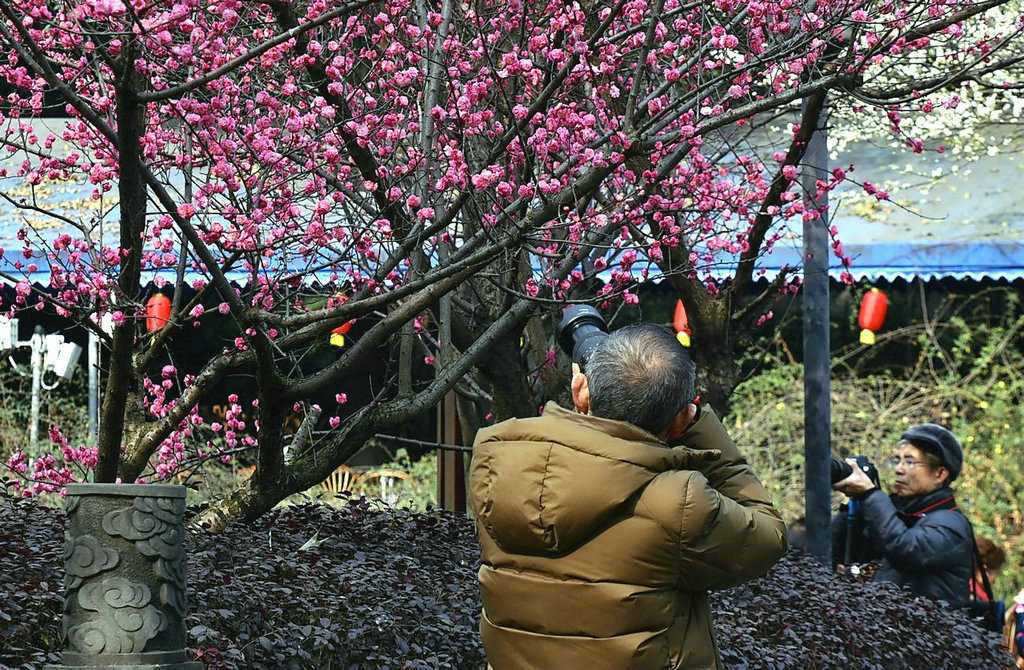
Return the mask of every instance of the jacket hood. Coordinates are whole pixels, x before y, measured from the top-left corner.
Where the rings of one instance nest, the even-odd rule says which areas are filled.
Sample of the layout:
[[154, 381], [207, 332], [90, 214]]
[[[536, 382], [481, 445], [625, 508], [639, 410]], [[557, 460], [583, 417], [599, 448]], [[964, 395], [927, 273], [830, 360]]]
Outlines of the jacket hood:
[[722, 456], [719, 450], [696, 450], [686, 447], [669, 447], [652, 434], [631, 424], [575, 413], [549, 401], [542, 417], [509, 420], [480, 431], [474, 446], [471, 481], [473, 506], [482, 526], [500, 548], [509, 553], [533, 555], [555, 555], [569, 553], [594, 535], [602, 526], [609, 523], [662, 471], [691, 469]]

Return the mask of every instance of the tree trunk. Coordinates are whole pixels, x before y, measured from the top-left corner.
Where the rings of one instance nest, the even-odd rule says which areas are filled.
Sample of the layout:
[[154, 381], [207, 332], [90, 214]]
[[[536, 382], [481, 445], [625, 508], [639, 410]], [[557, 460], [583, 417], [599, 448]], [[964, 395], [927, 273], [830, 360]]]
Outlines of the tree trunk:
[[119, 475], [125, 483], [133, 483], [145, 470], [153, 451], [134, 449], [140, 436], [150, 428], [150, 424], [146, 419], [146, 412], [136, 387], [130, 397], [126, 399], [124, 418], [120, 441], [121, 449], [119, 469]]
[[275, 490], [283, 482], [285, 469], [283, 442], [283, 427], [287, 409], [274, 400], [280, 393], [280, 388], [261, 388], [259, 396], [260, 405], [258, 414], [259, 418], [257, 470], [254, 477], [254, 483], [261, 493]]
[[734, 353], [729, 353], [723, 348], [717, 350], [710, 350], [702, 351], [695, 356], [698, 372], [698, 390], [702, 404], [709, 405], [720, 415], [724, 416], [729, 410], [729, 403], [730, 395], [740, 380], [740, 369], [736, 362]]
[[291, 493], [283, 489], [258, 491], [254, 477], [250, 477], [227, 495], [213, 503], [196, 518], [193, 523], [200, 525], [213, 533], [221, 533], [233, 521], [252, 521], [268, 511]]
[[476, 434], [480, 428], [480, 412], [478, 406], [474, 401], [459, 394], [457, 397], [457, 406], [461, 437], [461, 443], [464, 445], [472, 445], [475, 440]]
[[[118, 292], [128, 301], [134, 300], [139, 288], [146, 209], [146, 186], [141, 173], [141, 151], [140, 140], [145, 128], [145, 107], [135, 101], [131, 83], [136, 75], [130, 75], [116, 92], [118, 149], [119, 159], [118, 188], [120, 203], [119, 247], [122, 253]], [[108, 380], [101, 408], [100, 430], [98, 436], [98, 458], [94, 479], [99, 483], [113, 483], [117, 476], [129, 394], [136, 390], [137, 382], [132, 363], [132, 356], [136, 339], [135, 330], [138, 325], [130, 312], [123, 323], [114, 329], [109, 360]], [[132, 68], [132, 54], [130, 50], [122, 58], [123, 67]]]
[[695, 314], [693, 330], [691, 354], [697, 367], [698, 393], [703, 404], [709, 405], [720, 415], [726, 415], [729, 407], [729, 397], [739, 380], [740, 370], [737, 360], [736, 339], [734, 333], [728, 293], [723, 297], [711, 297], [700, 302], [695, 311], [688, 310], [688, 314]]
[[489, 352], [477, 362], [477, 368], [491, 385], [491, 392], [494, 402], [494, 419], [500, 421], [510, 418], [523, 418], [537, 415], [536, 401], [527, 380], [527, 371], [523, 364], [519, 343], [522, 333], [522, 328], [517, 328], [512, 333], [495, 341]]

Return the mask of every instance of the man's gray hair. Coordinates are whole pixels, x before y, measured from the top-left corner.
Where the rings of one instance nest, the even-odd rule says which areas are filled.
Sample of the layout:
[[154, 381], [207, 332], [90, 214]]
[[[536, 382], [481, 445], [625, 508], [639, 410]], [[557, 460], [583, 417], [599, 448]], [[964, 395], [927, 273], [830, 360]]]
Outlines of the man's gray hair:
[[694, 398], [695, 370], [688, 353], [667, 329], [653, 324], [641, 324], [621, 328], [609, 334], [596, 348], [586, 363], [585, 369], [590, 395], [590, 412], [595, 416], [628, 422], [657, 435], [668, 427], [679, 412]]

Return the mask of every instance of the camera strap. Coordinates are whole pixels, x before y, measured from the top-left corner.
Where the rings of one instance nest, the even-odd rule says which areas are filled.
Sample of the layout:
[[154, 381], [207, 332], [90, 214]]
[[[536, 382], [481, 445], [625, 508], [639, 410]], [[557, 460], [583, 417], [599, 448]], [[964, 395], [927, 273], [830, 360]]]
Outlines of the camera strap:
[[981, 557], [980, 552], [974, 534], [972, 525], [968, 521], [971, 531], [971, 536], [973, 548], [973, 557], [972, 561], [974, 575], [980, 572], [984, 591], [989, 601], [980, 601], [976, 592], [973, 573], [968, 582], [969, 593], [968, 612], [971, 617], [979, 619], [982, 626], [988, 630], [999, 633], [1002, 629], [1005, 610], [1003, 602], [995, 599], [988, 574]]
[[[995, 600], [989, 577], [987, 571], [981, 558], [980, 552], [974, 534], [972, 526], [968, 520], [971, 531], [971, 536], [973, 551], [973, 558], [972, 562], [975, 574], [980, 572], [982, 580], [982, 585], [989, 602], [994, 602]], [[972, 602], [977, 600], [974, 588], [970, 588], [970, 595]], [[973, 574], [968, 584], [974, 581]]]

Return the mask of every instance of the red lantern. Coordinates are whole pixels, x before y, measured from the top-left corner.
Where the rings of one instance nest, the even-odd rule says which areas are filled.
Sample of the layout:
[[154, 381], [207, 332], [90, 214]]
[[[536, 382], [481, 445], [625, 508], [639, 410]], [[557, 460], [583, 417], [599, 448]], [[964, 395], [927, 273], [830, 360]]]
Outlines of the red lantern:
[[[329, 339], [330, 344], [334, 346], [341, 347], [345, 345], [345, 336], [350, 330], [352, 326], [357, 320], [353, 319], [332, 330]], [[338, 301], [337, 305], [343, 305], [347, 303], [350, 298], [344, 294], [337, 294], [334, 298]]]
[[682, 346], [689, 347], [691, 343], [690, 338], [692, 333], [684, 306], [681, 300], [677, 300], [673, 320], [673, 326], [677, 333], [677, 338]]
[[355, 320], [351, 320], [332, 330], [330, 337], [330, 344], [339, 347], [343, 347], [345, 343], [344, 335], [348, 333], [355, 322]]
[[167, 297], [160, 293], [156, 293], [147, 300], [146, 307], [146, 331], [152, 333], [161, 330], [169, 320], [171, 308], [171, 300]]
[[868, 345], [875, 344], [875, 332], [881, 328], [884, 322], [888, 306], [888, 301], [885, 293], [876, 288], [872, 288], [864, 294], [860, 306], [858, 322], [861, 329], [860, 342]]

